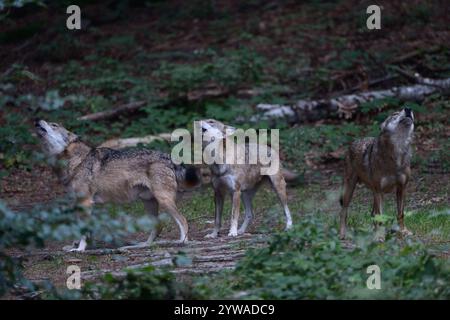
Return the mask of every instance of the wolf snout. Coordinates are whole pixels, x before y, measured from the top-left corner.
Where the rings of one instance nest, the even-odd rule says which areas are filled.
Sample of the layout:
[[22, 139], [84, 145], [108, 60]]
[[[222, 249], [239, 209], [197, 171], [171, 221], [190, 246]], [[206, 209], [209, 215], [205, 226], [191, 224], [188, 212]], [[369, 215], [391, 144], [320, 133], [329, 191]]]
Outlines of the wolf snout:
[[43, 132], [47, 132], [47, 131], [44, 125], [45, 123], [45, 121], [41, 120], [35, 120], [34, 124], [36, 129], [38, 129], [38, 131]]
[[37, 119], [34, 121], [35, 127], [43, 127], [43, 126], [45, 122], [45, 121], [38, 119]]
[[409, 108], [405, 108], [404, 110], [406, 118], [407, 117], [413, 119], [413, 114], [411, 109]]

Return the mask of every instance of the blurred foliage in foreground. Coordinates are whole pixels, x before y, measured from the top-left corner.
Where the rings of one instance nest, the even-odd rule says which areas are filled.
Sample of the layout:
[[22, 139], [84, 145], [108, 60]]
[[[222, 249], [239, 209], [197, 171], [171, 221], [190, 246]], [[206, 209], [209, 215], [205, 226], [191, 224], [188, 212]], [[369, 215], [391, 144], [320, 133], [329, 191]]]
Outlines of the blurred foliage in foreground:
[[[23, 277], [20, 259], [8, 255], [8, 248], [24, 248], [45, 245], [44, 241], [78, 239], [81, 234], [92, 233], [97, 240], [112, 242], [127, 232], [134, 232], [150, 227], [150, 221], [145, 218], [130, 217], [119, 213], [112, 219], [107, 213], [99, 212], [87, 219], [77, 220], [76, 208], [63, 205], [50, 211], [40, 210], [17, 214], [0, 205], [0, 297], [14, 287], [32, 293], [40, 290], [40, 298], [73, 299], [81, 298], [96, 299], [195, 299], [199, 298], [314, 299], [450, 299], [450, 269], [445, 259], [434, 256], [415, 238], [401, 239], [390, 233], [384, 243], [375, 242], [372, 230], [354, 230], [352, 248], [345, 247], [338, 238], [336, 230], [315, 216], [304, 216], [290, 232], [281, 232], [273, 235], [265, 248], [250, 249], [235, 270], [221, 273], [214, 277], [200, 277], [185, 281], [179, 281], [169, 268], [147, 268], [127, 271], [121, 277], [108, 274], [98, 281], [84, 284], [81, 291], [56, 289], [49, 283], [35, 285]], [[381, 270], [381, 290], [367, 290], [366, 283], [369, 276], [366, 272], [369, 265], [378, 265]]]
[[[110, 274], [106, 275], [100, 283], [85, 286], [82, 296], [86, 298], [107, 299], [227, 299], [369, 299], [450, 299], [450, 270], [445, 261], [429, 253], [421, 242], [411, 239], [399, 239], [395, 234], [391, 234], [384, 243], [375, 242], [372, 232], [357, 230], [354, 235], [354, 248], [345, 248], [338, 238], [336, 230], [328, 227], [315, 217], [306, 217], [291, 231], [278, 233], [271, 238], [268, 247], [250, 250], [234, 271], [220, 273], [214, 277], [195, 278], [190, 288], [185, 282], [178, 281], [168, 268], [157, 270], [153, 267], [129, 271], [122, 277], [115, 277]], [[366, 268], [371, 265], [378, 265], [381, 270], [381, 290], [367, 290], [366, 282], [369, 276]]]
[[[139, 218], [128, 216], [123, 213], [118, 213], [113, 219], [108, 212], [97, 212], [93, 215], [85, 219], [77, 219], [77, 213], [81, 209], [65, 205], [61, 205], [50, 210], [39, 210], [17, 213], [10, 210], [0, 202], [0, 297], [14, 287], [24, 287], [31, 292], [38, 287], [26, 279], [22, 273], [22, 267], [20, 259], [8, 255], [8, 249], [26, 249], [30, 247], [43, 247], [46, 241], [78, 240], [82, 234], [95, 234], [95, 240], [107, 242], [113, 242], [123, 235], [141, 230], [147, 230], [152, 227], [150, 219], [146, 217]], [[51, 284], [45, 284], [46, 288], [51, 288]]]
[[[356, 233], [354, 241], [356, 247], [352, 249], [344, 248], [337, 236], [337, 231], [311, 217], [305, 218], [291, 231], [277, 234], [272, 238], [268, 247], [261, 249], [251, 250], [239, 265], [228, 281], [228, 289], [239, 292], [240, 298], [287, 299], [400, 299], [450, 298], [450, 291], [448, 285], [450, 278], [448, 264], [438, 258], [431, 256], [420, 242], [408, 239], [401, 241], [395, 236], [389, 237], [383, 244], [373, 240], [373, 234], [362, 231]], [[378, 265], [381, 270], [381, 290], [367, 290], [366, 281], [369, 276], [365, 271], [369, 265]]]

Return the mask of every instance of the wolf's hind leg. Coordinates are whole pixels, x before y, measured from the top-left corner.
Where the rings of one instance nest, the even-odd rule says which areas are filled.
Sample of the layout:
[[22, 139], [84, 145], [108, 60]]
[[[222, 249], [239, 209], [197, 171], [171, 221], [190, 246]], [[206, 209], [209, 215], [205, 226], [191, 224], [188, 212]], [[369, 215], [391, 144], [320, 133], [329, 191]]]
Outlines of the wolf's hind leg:
[[285, 214], [286, 222], [286, 230], [290, 229], [292, 226], [292, 219], [290, 211], [287, 202], [286, 183], [280, 170], [278, 173], [274, 175], [268, 176], [271, 182], [272, 187], [276, 193], [283, 208]]
[[[74, 242], [73, 241], [72, 246], [64, 246], [63, 249], [64, 251], [73, 252], [83, 252], [86, 250], [88, 237], [90, 238], [90, 234], [89, 236], [83, 235], [78, 243]], [[91, 197], [86, 197], [79, 202], [80, 207], [83, 209], [83, 213], [87, 215], [88, 216], [90, 216], [92, 212], [92, 207], [94, 203], [93, 198]]]
[[240, 212], [240, 202], [241, 192], [240, 188], [236, 188], [232, 194], [232, 204], [231, 223], [230, 230], [228, 236], [234, 237], [238, 235], [238, 224]]
[[180, 234], [179, 242], [183, 243], [188, 241], [188, 225], [187, 221], [183, 215], [178, 211], [175, 200], [176, 196], [176, 191], [172, 192], [168, 190], [158, 190], [158, 192], [155, 192], [155, 197], [157, 200], [162, 212], [166, 212], [174, 219], [178, 226]]
[[172, 169], [161, 163], [153, 163], [149, 169], [149, 175], [151, 192], [158, 203], [161, 212], [167, 213], [174, 219], [178, 226], [180, 234], [179, 242], [183, 243], [188, 241], [188, 224], [186, 219], [178, 210], [176, 203], [177, 189], [178, 187], [175, 175]]
[[145, 242], [141, 242], [137, 244], [128, 246], [121, 247], [120, 249], [124, 250], [131, 249], [145, 248], [151, 245], [154, 241], [159, 235], [161, 231], [162, 227], [159, 220], [159, 208], [158, 203], [154, 198], [149, 200], [143, 200], [144, 207], [147, 213], [149, 213], [151, 219], [154, 224], [148, 238]]
[[159, 215], [159, 207], [158, 202], [154, 199], [150, 199], [152, 200], [147, 200], [143, 201], [145, 209], [150, 216], [153, 222], [154, 222], [154, 226], [152, 229], [148, 239], [147, 239], [146, 243], [150, 244], [151, 243], [158, 237], [162, 230], [162, 226], [160, 222]]
[[253, 214], [252, 201], [255, 194], [255, 190], [250, 190], [248, 191], [244, 191], [242, 194], [242, 199], [244, 207], [245, 213], [244, 221], [238, 231], [238, 234], [244, 234], [248, 226], [251, 222], [253, 219]]

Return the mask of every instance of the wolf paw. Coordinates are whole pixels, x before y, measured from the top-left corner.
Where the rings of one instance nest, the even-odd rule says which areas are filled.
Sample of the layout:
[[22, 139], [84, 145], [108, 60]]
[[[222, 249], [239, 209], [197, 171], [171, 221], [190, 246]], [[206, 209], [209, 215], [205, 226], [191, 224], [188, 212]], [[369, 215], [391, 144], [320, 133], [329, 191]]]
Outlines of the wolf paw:
[[68, 252], [84, 252], [85, 250], [85, 248], [83, 247], [64, 246], [62, 249], [63, 251]]
[[237, 230], [230, 230], [230, 232], [228, 234], [229, 237], [236, 237], [238, 234]]
[[176, 241], [176, 243], [181, 244], [185, 244], [189, 242], [189, 240], [187, 236], [185, 237], [180, 239]]
[[70, 245], [67, 245], [63, 247], [62, 250], [66, 252], [70, 252], [73, 248], [74, 250], [74, 246]]

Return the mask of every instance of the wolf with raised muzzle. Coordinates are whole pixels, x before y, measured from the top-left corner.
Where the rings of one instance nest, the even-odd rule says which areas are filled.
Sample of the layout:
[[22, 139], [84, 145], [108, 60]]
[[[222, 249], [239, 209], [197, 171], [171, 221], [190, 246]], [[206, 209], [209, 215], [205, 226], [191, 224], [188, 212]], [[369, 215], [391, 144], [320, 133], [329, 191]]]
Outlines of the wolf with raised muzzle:
[[343, 189], [341, 200], [342, 209], [340, 213], [340, 238], [346, 238], [347, 212], [356, 184], [361, 182], [373, 192], [373, 199], [372, 216], [382, 214], [383, 194], [396, 191], [397, 213], [397, 218], [401, 233], [408, 235], [412, 233], [404, 225], [404, 207], [407, 185], [411, 174], [410, 163], [412, 154], [411, 145], [413, 139], [414, 123], [414, 115], [411, 109], [406, 108], [389, 116], [381, 125], [381, 132], [377, 138], [370, 137], [357, 140], [351, 144], [346, 156]]
[[[47, 156], [57, 160], [61, 165], [55, 167], [60, 180], [77, 199], [80, 204], [89, 214], [93, 204], [109, 202], [118, 203], [126, 203], [140, 200], [156, 225], [146, 241], [133, 246], [124, 247], [124, 249], [146, 247], [157, 237], [160, 231], [158, 216], [160, 210], [169, 214], [177, 223], [180, 234], [180, 242], [188, 241], [188, 225], [186, 219], [179, 211], [176, 205], [177, 190], [194, 187], [201, 181], [196, 168], [180, 165], [175, 165], [168, 154], [146, 149], [127, 149], [117, 150], [106, 148], [93, 148], [82, 142], [77, 135], [69, 131], [57, 123], [49, 123], [43, 120], [35, 121], [36, 133]], [[70, 251], [84, 251], [86, 247], [86, 237], [83, 237], [77, 247], [73, 247]]]

